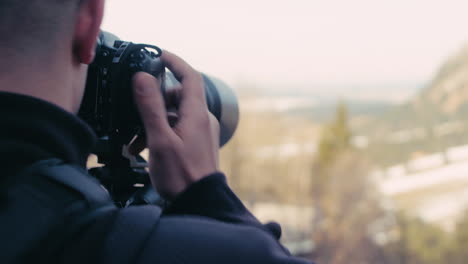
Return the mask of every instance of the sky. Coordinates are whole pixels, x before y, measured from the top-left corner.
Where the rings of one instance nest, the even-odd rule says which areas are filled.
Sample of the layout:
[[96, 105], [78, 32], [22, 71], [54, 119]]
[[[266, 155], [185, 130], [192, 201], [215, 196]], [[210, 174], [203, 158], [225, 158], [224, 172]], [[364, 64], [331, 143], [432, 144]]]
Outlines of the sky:
[[428, 82], [446, 58], [468, 43], [468, 1], [446, 0], [295, 0], [284, 1], [272, 0], [238, 0], [234, 1], [218, 0], [108, 0], [102, 29], [112, 32], [124, 40], [154, 44], [178, 54], [200, 71], [219, 77], [232, 85], [243, 82], [288, 88], [292, 85], [336, 85], [359, 84], [367, 85], [382, 84], [421, 83]]

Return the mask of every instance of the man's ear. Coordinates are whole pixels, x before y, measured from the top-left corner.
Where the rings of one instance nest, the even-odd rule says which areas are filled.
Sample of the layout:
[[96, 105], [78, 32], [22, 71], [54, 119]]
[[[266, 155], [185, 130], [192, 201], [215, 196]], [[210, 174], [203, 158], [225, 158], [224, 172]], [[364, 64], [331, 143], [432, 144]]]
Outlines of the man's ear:
[[95, 54], [95, 48], [98, 36], [100, 32], [100, 28], [103, 17], [104, 7], [104, 0], [83, 0], [79, 7], [78, 14], [75, 26], [75, 30], [73, 38], [73, 51], [80, 63], [89, 64], [93, 61]]

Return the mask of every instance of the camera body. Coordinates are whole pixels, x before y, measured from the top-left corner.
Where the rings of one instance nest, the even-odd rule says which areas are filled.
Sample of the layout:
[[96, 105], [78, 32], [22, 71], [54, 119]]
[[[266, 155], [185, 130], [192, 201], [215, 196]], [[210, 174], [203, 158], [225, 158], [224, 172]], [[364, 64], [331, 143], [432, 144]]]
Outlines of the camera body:
[[[95, 61], [89, 66], [87, 81], [84, 95], [78, 115], [89, 124], [97, 135], [99, 140], [94, 152], [98, 158], [98, 162], [106, 166], [91, 171], [110, 192], [116, 203], [125, 204], [135, 193], [142, 192], [138, 188], [149, 184], [146, 169], [146, 162], [141, 156], [131, 157], [125, 152], [125, 148], [136, 135], [144, 134], [144, 127], [133, 99], [132, 80], [134, 74], [141, 71], [146, 72], [156, 77], [161, 83], [161, 92], [164, 98], [167, 87], [178, 85], [178, 81], [173, 74], [166, 70], [164, 65], [160, 58], [162, 50], [155, 46], [122, 41], [111, 33], [101, 32], [97, 44]], [[236, 96], [229, 87], [219, 80], [202, 74], [205, 86], [205, 93], [208, 109], [217, 119], [220, 124], [220, 146], [224, 145], [234, 135], [239, 119], [239, 111]]]
[[[100, 36], [96, 50], [96, 58], [89, 67], [86, 88], [79, 115], [84, 120], [91, 126], [99, 138], [105, 140], [111, 137], [117, 137], [127, 143], [142, 129], [142, 123], [138, 114], [136, 106], [134, 104], [131, 83], [131, 78], [136, 72], [143, 71], [152, 75], [162, 81], [162, 89], [165, 89], [163, 80], [165, 69], [160, 59], [161, 50], [155, 46], [135, 44], [118, 40], [118, 38], [111, 34], [103, 32]], [[147, 50], [151, 47], [154, 51]]]

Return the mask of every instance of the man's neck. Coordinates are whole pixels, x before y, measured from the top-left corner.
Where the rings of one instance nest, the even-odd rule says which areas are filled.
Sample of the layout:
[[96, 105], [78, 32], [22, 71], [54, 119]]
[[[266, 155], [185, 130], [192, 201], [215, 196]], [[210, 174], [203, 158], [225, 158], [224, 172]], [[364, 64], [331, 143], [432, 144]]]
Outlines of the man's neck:
[[73, 105], [72, 81], [67, 81], [69, 75], [63, 70], [60, 72], [54, 69], [58, 68], [50, 62], [45, 62], [42, 67], [36, 66], [33, 64], [10, 64], [14, 67], [8, 68], [4, 67], [0, 68], [0, 91], [15, 93], [36, 97], [54, 104], [70, 112], [74, 112]]

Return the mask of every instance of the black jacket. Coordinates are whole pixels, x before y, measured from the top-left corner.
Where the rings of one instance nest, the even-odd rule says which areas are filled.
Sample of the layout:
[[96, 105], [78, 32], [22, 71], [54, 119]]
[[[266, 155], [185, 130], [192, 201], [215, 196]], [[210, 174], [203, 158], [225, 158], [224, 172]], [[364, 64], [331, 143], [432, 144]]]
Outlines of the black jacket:
[[[0, 176], [0, 229], [0, 263], [37, 263], [41, 262], [56, 263], [181, 263], [309, 263], [304, 260], [292, 257], [278, 241], [282, 231], [277, 223], [262, 225], [245, 207], [228, 186], [223, 174], [215, 173], [192, 185], [172, 203], [171, 207], [162, 212], [154, 206], [147, 206], [117, 209], [103, 189], [86, 174], [85, 167], [87, 158], [95, 142], [95, 136], [89, 127], [78, 118], [56, 106], [35, 98], [8, 93], [0, 93], [0, 165], [2, 169]], [[57, 159], [76, 169], [64, 177], [68, 180], [84, 183], [80, 185], [84, 192], [94, 189], [99, 195], [91, 200], [67, 187], [52, 180], [43, 179], [39, 172], [23, 175], [22, 170], [40, 160]], [[87, 206], [99, 200], [103, 213], [89, 217], [90, 221], [84, 221], [79, 230], [70, 230], [70, 226], [77, 226], [76, 219], [82, 219]]]

